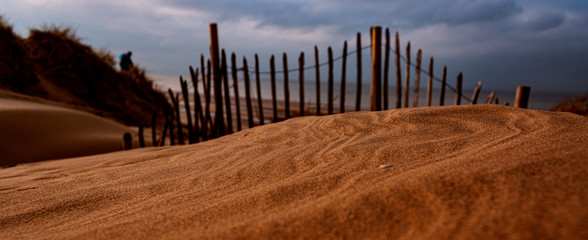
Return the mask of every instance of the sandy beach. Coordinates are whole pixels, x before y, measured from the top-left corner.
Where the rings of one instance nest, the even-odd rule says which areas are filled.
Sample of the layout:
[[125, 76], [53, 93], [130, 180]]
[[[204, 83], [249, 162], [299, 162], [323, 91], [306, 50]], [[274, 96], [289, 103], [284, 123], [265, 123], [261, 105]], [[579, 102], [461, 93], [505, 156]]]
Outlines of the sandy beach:
[[[0, 170], [0, 239], [588, 239], [588, 119], [572, 114], [519, 109], [496, 105], [429, 107], [373, 112], [357, 112], [318, 117], [308, 116], [257, 127], [209, 141], [192, 145], [136, 149], [83, 157], [20, 164]], [[70, 125], [92, 119], [53, 109], [42, 115], [28, 113], [29, 106], [10, 104], [20, 110], [0, 107], [1, 146], [12, 150], [9, 156], [48, 156], [58, 141], [86, 145], [85, 139], [95, 142], [115, 140], [119, 144], [124, 127], [103, 122], [90, 124], [96, 129], [72, 130], [77, 134], [57, 133], [45, 126], [36, 128], [34, 140], [10, 129], [26, 119], [41, 119], [46, 123]]]

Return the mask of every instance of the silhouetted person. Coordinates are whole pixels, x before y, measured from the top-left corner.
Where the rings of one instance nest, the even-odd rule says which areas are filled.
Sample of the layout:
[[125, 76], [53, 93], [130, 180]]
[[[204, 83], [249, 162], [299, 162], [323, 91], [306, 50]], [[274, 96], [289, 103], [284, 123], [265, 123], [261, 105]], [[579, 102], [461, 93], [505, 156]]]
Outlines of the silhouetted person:
[[120, 58], [120, 66], [121, 70], [129, 70], [129, 68], [133, 66], [133, 63], [131, 59], [132, 52], [130, 51], [128, 51], [128, 52], [121, 55]]

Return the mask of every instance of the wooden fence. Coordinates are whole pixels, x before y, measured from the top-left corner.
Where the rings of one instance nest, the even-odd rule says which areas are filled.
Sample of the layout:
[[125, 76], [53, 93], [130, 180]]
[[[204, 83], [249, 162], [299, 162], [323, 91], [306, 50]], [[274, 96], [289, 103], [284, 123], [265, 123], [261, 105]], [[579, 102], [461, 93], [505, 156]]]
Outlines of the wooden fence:
[[[333, 58], [332, 47], [328, 48], [328, 61], [320, 64], [318, 47], [314, 46], [314, 66], [305, 66], [305, 54], [301, 51], [298, 61], [298, 68], [288, 69], [287, 54], [283, 53], [283, 71], [276, 72], [274, 55], [269, 58], [270, 72], [260, 72], [259, 55], [255, 54], [254, 67], [250, 68], [246, 58], [242, 58], [242, 66], [239, 68], [235, 53], [231, 53], [230, 72], [225, 51], [218, 44], [217, 25], [211, 22], [210, 27], [211, 51], [211, 58], [205, 62], [204, 55], [200, 59], [200, 68], [189, 67], [193, 96], [189, 95], [188, 82], [180, 75], [181, 95], [185, 111], [185, 117], [181, 118], [181, 111], [180, 93], [174, 93], [170, 88], [168, 94], [173, 107], [167, 114], [163, 130], [158, 134], [155, 113], [153, 117], [152, 132], [152, 141], [154, 146], [164, 146], [168, 134], [170, 145], [185, 144], [184, 134], [187, 132], [188, 143], [195, 143], [215, 138], [241, 130], [246, 127], [251, 128], [265, 123], [264, 102], [262, 97], [260, 75], [269, 73], [271, 88], [271, 122], [277, 122], [293, 117], [311, 115], [322, 115], [320, 91], [320, 66], [328, 66], [326, 114], [342, 113], [346, 111], [345, 107], [347, 59], [349, 55], [356, 54], [357, 64], [355, 111], [361, 111], [362, 63], [362, 50], [371, 49], [371, 57], [370, 111], [389, 110], [389, 72], [391, 51], [394, 55], [395, 65], [396, 93], [395, 108], [409, 107], [411, 68], [415, 69], [414, 79], [413, 108], [418, 106], [421, 73], [427, 76], [426, 106], [432, 106], [434, 80], [440, 82], [439, 106], [445, 105], [446, 88], [455, 93], [454, 105], [460, 105], [463, 99], [471, 104], [477, 104], [483, 83], [478, 82], [471, 97], [463, 96], [463, 73], [457, 75], [455, 87], [447, 83], [447, 67], [443, 66], [441, 79], [434, 75], [434, 58], [430, 57], [428, 71], [422, 68], [422, 50], [418, 48], [416, 62], [411, 61], [411, 45], [408, 41], [405, 55], [401, 54], [398, 32], [395, 36], [395, 48], [391, 49], [390, 30], [385, 28], [384, 43], [382, 43], [382, 28], [378, 26], [370, 28], [371, 44], [367, 46], [362, 46], [361, 33], [357, 33], [356, 50], [348, 53], [346, 40], [343, 45], [342, 57]], [[304, 71], [312, 69], [315, 73], [316, 93], [316, 110], [305, 106]], [[340, 106], [338, 112], [334, 108], [334, 63], [337, 59], [342, 61]], [[289, 72], [298, 72], [299, 92], [299, 106], [290, 107]], [[525, 86], [518, 86], [515, 107], [527, 108], [530, 88]], [[276, 73], [283, 73], [284, 99], [281, 104], [283, 108], [278, 107], [276, 80]], [[499, 103], [493, 90], [486, 99], [485, 104]], [[239, 72], [241, 72], [245, 93], [239, 93]], [[232, 82], [234, 104], [231, 102], [229, 76]], [[405, 63], [404, 86], [402, 80], [401, 61]], [[145, 146], [143, 138], [143, 127], [139, 131], [141, 146]], [[254, 71], [255, 81], [251, 82], [249, 70]], [[252, 93], [252, 84], [256, 85], [257, 93]], [[384, 64], [382, 64], [382, 47], [384, 47]], [[204, 97], [200, 95], [199, 84], [201, 84]], [[278, 111], [283, 111], [283, 118], [279, 117]], [[254, 94], [258, 102], [253, 102]], [[210, 110], [214, 105], [214, 115]], [[242, 106], [247, 114], [242, 114]], [[192, 109], [190, 102], [195, 105]]]

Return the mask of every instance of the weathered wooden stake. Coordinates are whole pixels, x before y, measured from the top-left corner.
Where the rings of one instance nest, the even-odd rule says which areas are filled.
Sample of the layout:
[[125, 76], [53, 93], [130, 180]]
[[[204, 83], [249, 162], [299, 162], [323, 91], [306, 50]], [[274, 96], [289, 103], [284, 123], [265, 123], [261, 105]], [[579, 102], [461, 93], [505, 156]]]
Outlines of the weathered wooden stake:
[[492, 104], [494, 100], [495, 96], [495, 92], [493, 91], [491, 91], [485, 103], [486, 104]]
[[144, 130], [143, 126], [139, 126], [139, 133], [138, 131], [139, 143], [140, 147], [143, 148], [145, 147], [144, 132], [143, 132]]
[[158, 142], [159, 146], [164, 146], [169, 126], [170, 126], [169, 116], [165, 116], [165, 120], [164, 129], [163, 129], [161, 138]]
[[211, 46], [210, 52], [211, 50], [212, 67], [214, 83], [215, 105], [216, 110], [215, 113], [215, 136], [221, 136], [225, 134], [224, 118], [223, 111], [223, 105], [221, 79], [220, 61], [217, 25], [216, 23], [212, 23], [208, 26], [210, 30]]
[[246, 100], [248, 119], [248, 125], [249, 129], [254, 127], [253, 116], [253, 112], [251, 100], [249, 71], [247, 61], [245, 57], [243, 57], [243, 69], [244, 73], [245, 93]]
[[390, 32], [389, 28], [386, 28], [385, 35], [385, 53], [383, 83], [383, 109], [388, 111], [389, 107], [389, 77], [390, 45]]
[[371, 111], [378, 111], [382, 110], [381, 84], [382, 82], [381, 76], [382, 70], [381, 55], [381, 46], [382, 28], [379, 26], [375, 26], [370, 28], [372, 45], [371, 62], [371, 72], [372, 70], [370, 98], [371, 99], [370, 108]]
[[333, 113], [334, 101], [334, 89], [333, 91], [334, 85], [333, 62], [333, 56], [332, 49], [329, 45], [328, 50], [328, 115], [332, 115]]
[[341, 100], [340, 109], [340, 113], [344, 113], [345, 111], [345, 106], [346, 86], [346, 72], [347, 52], [347, 41], [344, 41], [343, 53], [342, 58], [342, 65], [341, 84], [341, 97], [340, 95]]
[[416, 67], [415, 74], [415, 79], [414, 96], [413, 107], [418, 107], [418, 100], [420, 88], [420, 83], [421, 67], [422, 55], [422, 51], [420, 48], [417, 53]]
[[259, 111], [259, 125], [264, 125], [263, 107], [262, 104], [261, 86], [260, 82], [259, 63], [258, 55], [256, 53], [255, 56], [255, 64], [256, 82], [257, 92], [257, 96]]
[[432, 57], [430, 58], [429, 69], [429, 73], [427, 89], [427, 96], [426, 103], [427, 101], [427, 106], [431, 106], [432, 100], [433, 85], [433, 81], [434, 73], [433, 74], [434, 68], [434, 58]]
[[439, 105], [441, 106], [445, 105], [444, 104], [445, 97], [446, 83], [447, 67], [445, 66], [444, 65], [442, 72], [442, 80], [440, 92], [440, 100]]
[[207, 60], [206, 70], [207, 68], [206, 78], [203, 79], [203, 85], [205, 93], [205, 117], [203, 131], [203, 136], [204, 140], [208, 140], [210, 138], [209, 135], [209, 129], [212, 134], [211, 135], [212, 138], [215, 135], [210, 111], [211, 95], [211, 77], [212, 77], [210, 60]]
[[400, 45], [399, 36], [398, 32], [396, 32], [395, 39], [395, 57], [396, 77], [396, 108], [401, 108], [402, 98], [402, 84], [400, 56]]
[[478, 81], [475, 88], [474, 92], [472, 96], [470, 104], [477, 104], [477, 101], [481, 90], [482, 84], [482, 82], [480, 81]]
[[356, 46], [357, 50], [356, 52], [357, 58], [357, 75], [356, 80], [357, 78], [356, 96], [356, 100], [355, 111], [360, 111], [361, 109], [361, 105], [362, 85], [362, 51], [361, 38], [361, 34], [359, 31], [357, 34]]
[[530, 87], [528, 86], [518, 86], [517, 89], [516, 94], [514, 107], [519, 108], [527, 108], [528, 106], [529, 99], [530, 95]]
[[152, 116], [152, 146], [158, 146], [157, 141], [157, 135], [156, 131], [157, 127], [156, 120], [157, 122], [157, 117], [156, 113], [153, 113]]
[[[226, 54], [224, 49], [222, 49], [221, 52], [221, 68], [220, 73], [222, 77], [223, 88], [225, 97], [224, 101], [225, 105], [226, 119], [227, 124], [226, 133], [231, 134], [233, 133], [231, 105], [230, 102], [230, 93], [228, 79], [228, 70], [226, 58]], [[225, 134], [225, 132], [222, 133]]]
[[189, 100], [189, 96], [188, 92], [187, 81], [185, 81], [180, 75], [180, 83], [182, 90], [182, 95], [184, 102], [185, 109], [187, 117], [188, 125], [187, 124], [189, 134], [188, 139], [190, 144], [196, 142], [192, 120], [190, 105]]
[[195, 105], [194, 124], [194, 132], [195, 142], [199, 142], [199, 137], [203, 137], [205, 132], [203, 131], [204, 127], [204, 118], [202, 106], [200, 96], [198, 89], [198, 81], [199, 69], [197, 68], [195, 73], [192, 67], [190, 65], [190, 74], [192, 82], [192, 84], [194, 87], [194, 101]]
[[128, 150], [132, 149], [132, 135], [130, 133], [126, 132], [123, 135], [122, 146], [123, 150]]
[[283, 63], [284, 83], [284, 87], [285, 107], [285, 118], [288, 119], [291, 117], [290, 110], [290, 100], [289, 83], [288, 68], [287, 59], [287, 55], [284, 51], [283, 56]]
[[411, 57], [411, 45], [410, 41], [409, 41], [406, 48], [406, 60], [405, 69], [406, 74], [405, 79], [405, 86], [404, 99], [404, 103], [403, 101], [404, 108], [407, 108], [409, 105], [410, 82], [410, 77]]
[[271, 86], [272, 102], [273, 118], [272, 122], [278, 122], [278, 117], [276, 89], [275, 69], [275, 59], [273, 54], [270, 58], [270, 74]]
[[456, 93], [455, 104], [453, 105], [459, 105], [461, 104], [462, 90], [463, 76], [462, 72], [460, 72], [457, 77], [456, 88]]
[[184, 143], [183, 132], [183, 128], [181, 122], [180, 116], [179, 97], [179, 93], [174, 96], [174, 95], [171, 89], [168, 89], [168, 91], [172, 100], [174, 106], [176, 125], [177, 123], [178, 137], [178, 143], [179, 145], [183, 145]]
[[237, 115], [236, 114], [237, 122], [237, 131], [241, 131], [242, 129], [241, 117], [240, 104], [238, 85], [237, 69], [236, 56], [234, 52], [233, 52], [231, 56], [231, 64], [232, 62], [231, 71], [232, 75], [234, 92], [235, 100], [236, 111]]
[[298, 60], [299, 64], [299, 110], [300, 114], [299, 112], [300, 117], [305, 115], [304, 106], [305, 99], [304, 96], [304, 64], [305, 66], [304, 52], [301, 52]]
[[319, 116], [321, 115], [320, 110], [320, 76], [319, 55], [318, 48], [315, 44], [314, 50], [315, 56], [315, 68], [316, 88], [316, 111], [316, 115]]
[[168, 117], [169, 129], [170, 145], [175, 145], [175, 141], [174, 124], [174, 119], [175, 121], [174, 113], [173, 109], [170, 109]]

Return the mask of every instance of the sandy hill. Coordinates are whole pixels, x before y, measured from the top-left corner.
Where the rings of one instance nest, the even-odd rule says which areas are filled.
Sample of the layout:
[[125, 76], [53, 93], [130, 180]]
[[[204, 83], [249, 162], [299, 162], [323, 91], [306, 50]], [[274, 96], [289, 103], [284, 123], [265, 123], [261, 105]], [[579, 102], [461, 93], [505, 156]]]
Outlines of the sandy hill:
[[238, 133], [195, 145], [140, 149], [94, 156], [18, 165], [0, 170], [0, 239], [304, 239], [588, 239], [588, 119], [573, 114], [526, 110], [494, 105], [474, 105], [407, 109], [375, 112], [358, 112], [319, 117], [304, 117], [245, 130]]
[[168, 105], [164, 95], [154, 89], [152, 81], [145, 77], [144, 71], [137, 69], [126, 72], [116, 71], [114, 67], [115, 61], [113, 56], [107, 52], [98, 52], [81, 42], [69, 28], [51, 26], [41, 29], [32, 29], [28, 37], [24, 39], [14, 34], [11, 27], [0, 17], [0, 88], [57, 101], [92, 109], [92, 112], [105, 116], [111, 117], [127, 124], [138, 125], [149, 125], [153, 112], [167, 110]]

